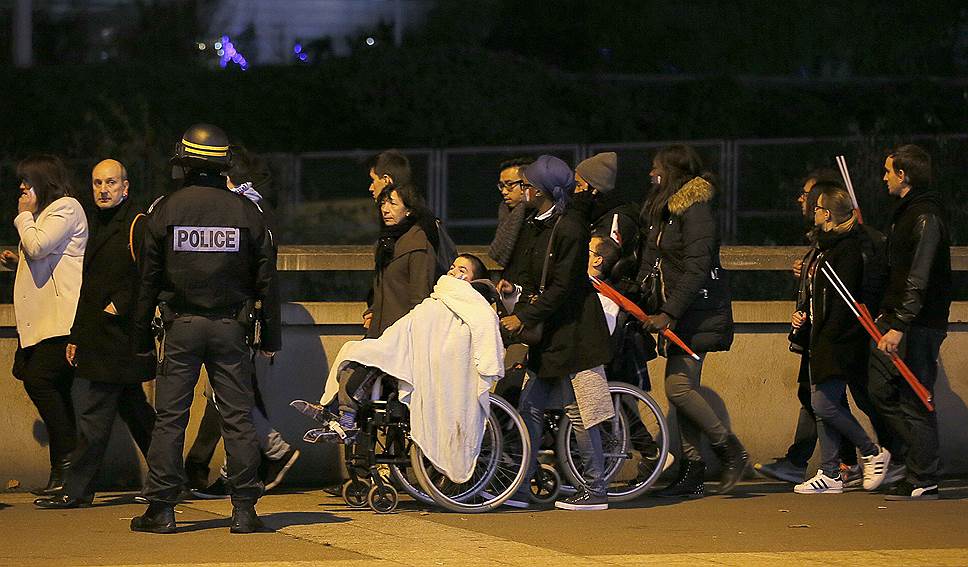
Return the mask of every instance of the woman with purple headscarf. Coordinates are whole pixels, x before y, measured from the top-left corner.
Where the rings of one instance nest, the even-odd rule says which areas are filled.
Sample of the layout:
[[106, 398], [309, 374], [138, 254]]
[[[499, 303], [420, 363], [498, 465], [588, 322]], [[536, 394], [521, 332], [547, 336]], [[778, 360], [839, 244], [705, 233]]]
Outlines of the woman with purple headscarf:
[[[529, 379], [522, 394], [520, 408], [529, 430], [532, 446], [538, 448], [542, 434], [544, 409], [554, 392], [560, 392], [565, 411], [574, 425], [586, 483], [574, 496], [555, 502], [558, 508], [577, 510], [607, 509], [602, 444], [598, 424], [612, 417], [613, 411], [603, 366], [611, 357], [608, 332], [601, 304], [586, 274], [590, 233], [586, 221], [567, 207], [575, 186], [574, 173], [561, 159], [544, 154], [521, 171], [524, 180], [525, 202], [529, 212], [516, 245], [523, 259], [517, 287], [521, 294], [512, 314], [501, 321], [504, 329], [513, 335], [540, 325], [544, 328], [540, 340], [530, 346], [528, 358]], [[528, 506], [529, 489], [525, 488], [507, 504], [520, 507]], [[533, 475], [537, 465], [536, 455], [528, 469]]]

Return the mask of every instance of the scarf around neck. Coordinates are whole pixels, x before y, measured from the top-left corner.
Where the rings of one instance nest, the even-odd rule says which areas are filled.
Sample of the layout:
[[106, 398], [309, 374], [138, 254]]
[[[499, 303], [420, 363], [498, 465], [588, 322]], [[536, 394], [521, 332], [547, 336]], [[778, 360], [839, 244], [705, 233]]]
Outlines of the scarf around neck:
[[375, 256], [376, 269], [381, 272], [390, 262], [393, 258], [396, 243], [400, 237], [411, 229], [416, 224], [416, 220], [412, 216], [404, 218], [400, 223], [393, 225], [383, 225], [376, 245]]
[[494, 239], [487, 250], [493, 260], [502, 266], [506, 266], [510, 260], [528, 212], [522, 203], [512, 209], [508, 209], [506, 205], [502, 203], [499, 213], [498, 224]]

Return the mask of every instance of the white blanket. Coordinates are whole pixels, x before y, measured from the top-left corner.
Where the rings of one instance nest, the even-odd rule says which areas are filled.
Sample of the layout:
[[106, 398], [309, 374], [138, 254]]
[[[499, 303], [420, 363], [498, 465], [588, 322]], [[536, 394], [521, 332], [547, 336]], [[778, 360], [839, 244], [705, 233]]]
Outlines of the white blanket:
[[332, 365], [321, 402], [327, 405], [338, 392], [337, 374], [350, 361], [378, 368], [399, 380], [400, 399], [410, 407], [411, 437], [431, 462], [455, 483], [466, 482], [473, 472], [483, 436], [485, 420], [489, 411], [489, 391], [492, 383], [504, 376], [503, 348], [497, 315], [483, 297], [466, 282], [445, 275], [438, 280], [432, 295], [387, 329], [380, 338], [348, 342], [343, 346]]

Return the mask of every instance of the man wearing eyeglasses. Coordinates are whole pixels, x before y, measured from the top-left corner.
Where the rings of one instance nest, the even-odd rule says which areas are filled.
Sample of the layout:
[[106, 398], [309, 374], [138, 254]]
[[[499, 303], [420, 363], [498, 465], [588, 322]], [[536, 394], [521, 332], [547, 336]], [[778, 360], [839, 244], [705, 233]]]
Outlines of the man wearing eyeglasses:
[[489, 256], [504, 268], [502, 275], [502, 283], [515, 282], [517, 278], [514, 259], [514, 250], [526, 216], [526, 208], [520, 205], [524, 200], [524, 182], [520, 174], [520, 169], [535, 161], [531, 158], [525, 157], [520, 157], [505, 161], [500, 164], [500, 172], [497, 187], [502, 199], [498, 212], [498, 225], [494, 239], [489, 248]]

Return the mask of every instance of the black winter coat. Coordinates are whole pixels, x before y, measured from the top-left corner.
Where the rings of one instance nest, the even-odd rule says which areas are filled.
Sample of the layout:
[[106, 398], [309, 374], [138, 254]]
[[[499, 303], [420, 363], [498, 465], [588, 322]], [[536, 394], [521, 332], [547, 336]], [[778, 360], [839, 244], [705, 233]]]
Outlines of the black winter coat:
[[[588, 207], [587, 217], [591, 225], [591, 230], [593, 234], [606, 237], [610, 235], [614, 217], [618, 214], [618, 227], [621, 238], [621, 258], [629, 257], [634, 255], [638, 249], [639, 228], [637, 223], [639, 208], [637, 204], [624, 202], [617, 193], [597, 194]], [[582, 204], [578, 201], [576, 208], [581, 208]]]
[[538, 292], [543, 265], [557, 214], [545, 220], [535, 220], [533, 215], [526, 220], [516, 247], [523, 263], [518, 283], [523, 289], [522, 298], [513, 311], [528, 328], [540, 322], [544, 323], [542, 342], [530, 348], [528, 366], [542, 378], [560, 377], [606, 364], [611, 358], [609, 335], [601, 303], [587, 275], [588, 249], [590, 234], [588, 226], [580, 216], [571, 210], [562, 216], [554, 235], [545, 289], [534, 303], [529, 303], [526, 298]]
[[888, 240], [889, 279], [881, 309], [883, 319], [890, 328], [904, 332], [912, 324], [946, 331], [950, 309], [952, 278], [951, 273], [950, 242], [944, 206], [938, 193], [912, 190], [897, 203]]
[[237, 311], [249, 300], [262, 301], [262, 351], [279, 351], [282, 347], [281, 310], [274, 243], [258, 207], [246, 197], [228, 190], [223, 176], [198, 172], [185, 179], [185, 186], [157, 201], [148, 217], [140, 259], [141, 285], [135, 323], [139, 348], [146, 350], [151, 341], [150, 324], [156, 305], [161, 301], [167, 302], [176, 312], [200, 314]]
[[855, 298], [860, 297], [864, 279], [863, 245], [861, 239], [862, 227], [856, 224], [846, 233], [823, 232], [818, 235], [818, 250], [813, 262], [807, 269], [810, 280], [809, 314], [811, 323], [809, 356], [810, 360], [810, 383], [819, 384], [834, 378], [849, 380], [866, 376], [869, 351], [869, 337], [851, 310], [820, 269], [824, 264], [829, 264]]
[[[143, 219], [131, 226], [140, 211], [127, 200], [115, 208], [112, 218], [102, 225], [99, 219], [106, 215], [98, 210], [90, 215], [91, 235], [85, 252], [82, 285], [70, 341], [77, 346], [75, 377], [97, 382], [124, 384], [134, 384], [153, 379], [156, 365], [153, 353], [147, 356], [136, 356], [134, 341], [134, 313], [140, 285], [140, 276], [132, 254], [131, 239], [135, 250], [139, 249], [144, 226]], [[104, 311], [112, 303], [118, 315]]]
[[[641, 262], [638, 281], [642, 283], [658, 261], [661, 287], [660, 309], [674, 320], [673, 329], [680, 338], [697, 353], [729, 350], [734, 333], [730, 290], [727, 273], [720, 265], [720, 248], [717, 221], [712, 209], [713, 187], [706, 181], [697, 177], [683, 185], [669, 200], [659, 223], [650, 223], [643, 211], [640, 258]], [[667, 356], [684, 354], [682, 350], [660, 338], [660, 351]]]

